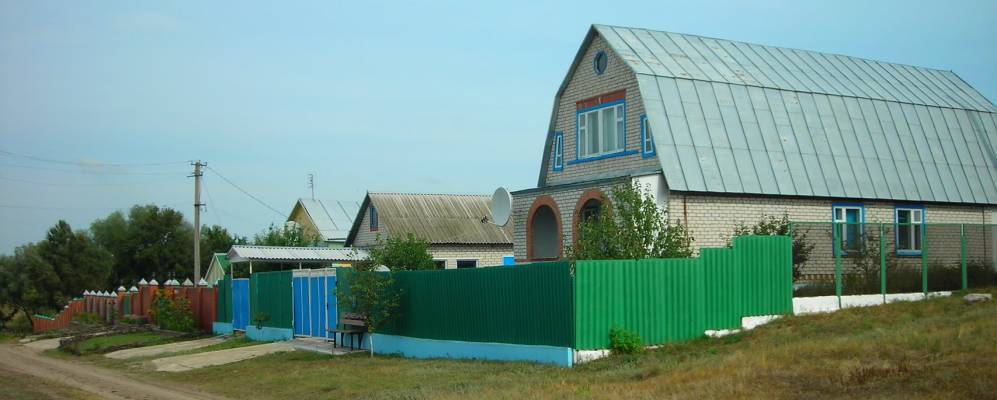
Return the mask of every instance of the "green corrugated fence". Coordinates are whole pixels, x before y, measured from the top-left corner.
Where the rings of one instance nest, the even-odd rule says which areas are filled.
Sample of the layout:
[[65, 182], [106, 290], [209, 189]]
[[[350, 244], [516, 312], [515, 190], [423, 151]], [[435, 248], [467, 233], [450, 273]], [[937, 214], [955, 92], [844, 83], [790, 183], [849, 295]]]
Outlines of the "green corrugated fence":
[[[569, 262], [555, 262], [499, 267], [422, 271], [400, 271], [394, 273], [395, 285], [401, 292], [398, 316], [391, 324], [383, 329], [384, 333], [431, 339], [557, 346], [571, 347], [573, 341], [572, 322], [572, 286]], [[337, 269], [337, 283], [341, 288], [348, 284], [349, 269]], [[340, 302], [340, 312], [348, 312], [346, 302]]]
[[216, 300], [216, 316], [215, 321], [222, 323], [231, 323], [233, 315], [232, 308], [232, 286], [231, 275], [226, 275], [223, 279], [217, 281], [216, 286], [217, 293]]
[[732, 249], [701, 249], [701, 257], [693, 259], [577, 261], [575, 271], [575, 349], [601, 349], [609, 347], [609, 332], [616, 327], [636, 332], [647, 345], [661, 344], [701, 337], [705, 330], [733, 329], [741, 327], [741, 318], [747, 316], [792, 313], [792, 283], [791, 242], [787, 236], [754, 236], [736, 238]]
[[249, 286], [250, 296], [250, 325], [257, 325], [256, 319], [264, 314], [266, 318], [261, 326], [276, 328], [292, 329], [293, 318], [292, 271], [281, 271], [254, 273], [250, 278]]

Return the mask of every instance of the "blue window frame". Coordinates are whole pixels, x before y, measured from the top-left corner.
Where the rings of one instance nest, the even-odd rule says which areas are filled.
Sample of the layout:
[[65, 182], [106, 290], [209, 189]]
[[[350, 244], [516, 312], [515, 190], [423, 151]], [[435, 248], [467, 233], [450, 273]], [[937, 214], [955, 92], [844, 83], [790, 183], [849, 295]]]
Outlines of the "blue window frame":
[[593, 68], [596, 75], [602, 75], [606, 70], [608, 66], [608, 56], [605, 51], [599, 50], [596, 54], [593, 59]]
[[576, 158], [567, 164], [573, 164], [629, 155], [638, 151], [626, 151], [626, 107], [625, 100], [618, 100], [579, 110], [576, 113]]
[[563, 132], [555, 132], [554, 136], [553, 145], [552, 158], [553, 156], [553, 172], [562, 171], [564, 166], [563, 136]]
[[378, 214], [376, 209], [373, 205], [369, 205], [369, 220], [370, 228], [369, 226], [370, 231], [378, 231]]
[[861, 253], [864, 249], [864, 220], [865, 216], [864, 205], [860, 203], [832, 203], [832, 220], [834, 224], [833, 234], [839, 240], [840, 246], [837, 250], [842, 255]]
[[647, 120], [646, 115], [642, 115], [640, 118], [641, 136], [641, 153], [643, 158], [648, 158], [655, 155], [655, 148], [651, 128]]
[[921, 256], [923, 245], [922, 240], [925, 227], [925, 209], [923, 205], [896, 205], [894, 212], [895, 251], [898, 256]]

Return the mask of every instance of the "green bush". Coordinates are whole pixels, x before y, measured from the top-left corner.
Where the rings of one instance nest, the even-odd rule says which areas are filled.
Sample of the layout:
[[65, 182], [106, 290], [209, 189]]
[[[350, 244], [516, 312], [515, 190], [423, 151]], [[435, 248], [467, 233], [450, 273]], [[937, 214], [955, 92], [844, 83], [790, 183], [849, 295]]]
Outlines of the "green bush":
[[615, 328], [610, 331], [610, 348], [614, 353], [635, 354], [642, 352], [643, 348], [639, 335], [635, 332], [623, 329], [617, 329]]
[[72, 315], [72, 321], [87, 325], [99, 325], [104, 324], [104, 320], [100, 318], [98, 314], [90, 312], [83, 312]]
[[159, 290], [155, 292], [152, 303], [150, 307], [150, 316], [157, 326], [162, 329], [183, 332], [192, 332], [194, 328], [193, 314], [187, 299], [173, 295], [172, 290]]

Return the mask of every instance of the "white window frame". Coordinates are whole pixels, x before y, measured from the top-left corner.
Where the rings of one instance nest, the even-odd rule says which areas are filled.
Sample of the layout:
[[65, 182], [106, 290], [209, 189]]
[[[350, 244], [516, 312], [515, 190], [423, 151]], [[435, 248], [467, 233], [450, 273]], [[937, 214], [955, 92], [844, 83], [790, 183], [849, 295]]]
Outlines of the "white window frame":
[[650, 126], [649, 121], [645, 116], [641, 116], [641, 134], [642, 146], [641, 148], [643, 157], [650, 157], [656, 154], [656, 150], [652, 136], [652, 131]]
[[[858, 223], [861, 228], [864, 223], [864, 207], [860, 206], [842, 205], [837, 205], [832, 207], [832, 213], [833, 221], [835, 226], [840, 223], [842, 227], [840, 230], [839, 246], [842, 248], [836, 249], [844, 254], [852, 250], [843, 248], [848, 240], [848, 229], [847, 214], [848, 210], [858, 210]], [[838, 210], [842, 211], [839, 219]], [[862, 240], [860, 232], [858, 240]], [[862, 244], [860, 241], [859, 245], [861, 248]]]
[[[624, 101], [596, 107], [583, 111], [577, 113], [576, 120], [578, 134], [576, 143], [578, 158], [583, 159], [592, 158], [625, 152], [626, 148], [626, 110]], [[588, 152], [589, 143], [588, 142], [588, 115], [596, 114], [597, 124], [600, 128], [604, 125], [602, 119], [605, 111], [613, 108], [615, 115], [615, 122], [612, 126], [619, 146], [618, 148], [607, 148], [603, 140], [605, 136], [601, 130], [597, 134], [595, 139], [599, 142], [597, 147], [599, 150], [593, 153]]]
[[563, 169], [564, 163], [563, 140], [563, 133], [556, 131], [554, 140], [553, 163], [553, 168], [555, 171], [559, 171]]
[[[924, 227], [924, 216], [925, 212], [924, 208], [918, 207], [905, 207], [899, 206], [895, 208], [894, 218], [896, 237], [895, 244], [895, 248], [898, 255], [921, 255], [923, 250], [924, 245], [923, 241], [918, 240], [922, 234]], [[901, 224], [899, 220], [899, 216], [901, 212], [910, 212], [910, 222], [903, 224], [912, 227], [909, 231], [909, 242], [912, 248], [901, 248], [899, 239], [900, 233], [900, 229]], [[913, 248], [915, 244], [919, 244], [920, 248]], [[916, 214], [917, 218], [913, 218]]]

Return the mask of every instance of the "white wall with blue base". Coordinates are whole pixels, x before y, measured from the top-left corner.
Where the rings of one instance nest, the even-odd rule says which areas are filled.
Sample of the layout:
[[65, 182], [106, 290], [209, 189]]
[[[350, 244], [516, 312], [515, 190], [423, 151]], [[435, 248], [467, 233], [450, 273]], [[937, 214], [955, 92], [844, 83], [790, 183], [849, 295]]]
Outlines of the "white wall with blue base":
[[[396, 354], [406, 357], [422, 359], [440, 358], [471, 359], [497, 361], [519, 361], [551, 364], [569, 368], [573, 366], [574, 355], [573, 348], [541, 345], [527, 345], [500, 343], [472, 342], [418, 338], [381, 334], [374, 334], [374, 348], [376, 354]], [[365, 336], [363, 343], [364, 349], [368, 348], [369, 342]]]

